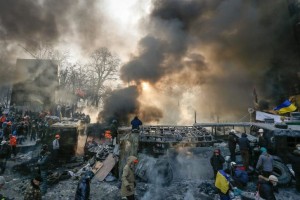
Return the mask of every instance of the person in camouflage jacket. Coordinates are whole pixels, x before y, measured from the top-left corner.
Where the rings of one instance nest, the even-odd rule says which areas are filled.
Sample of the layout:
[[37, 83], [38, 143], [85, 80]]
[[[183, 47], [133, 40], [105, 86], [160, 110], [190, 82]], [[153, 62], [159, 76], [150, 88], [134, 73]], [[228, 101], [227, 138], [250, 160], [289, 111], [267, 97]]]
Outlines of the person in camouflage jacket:
[[42, 197], [39, 185], [42, 180], [40, 176], [38, 176], [33, 179], [32, 179], [27, 188], [25, 192], [24, 199], [25, 200], [41, 200], [42, 198]]

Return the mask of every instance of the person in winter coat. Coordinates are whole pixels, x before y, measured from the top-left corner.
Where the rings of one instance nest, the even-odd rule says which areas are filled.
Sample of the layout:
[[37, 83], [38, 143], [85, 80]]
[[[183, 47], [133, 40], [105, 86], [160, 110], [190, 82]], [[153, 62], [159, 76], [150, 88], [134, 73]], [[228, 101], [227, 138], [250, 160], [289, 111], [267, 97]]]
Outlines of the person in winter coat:
[[276, 200], [274, 193], [274, 192], [278, 192], [278, 190], [276, 186], [278, 181], [278, 178], [276, 176], [272, 175], [271, 175], [267, 178], [260, 175], [259, 174], [258, 188], [258, 192], [260, 197], [266, 200]]
[[122, 197], [126, 197], [127, 199], [128, 200], [133, 200], [135, 199], [134, 195], [135, 191], [135, 179], [134, 170], [135, 166], [138, 162], [137, 157], [134, 156], [130, 156], [127, 158], [127, 162], [124, 168], [123, 169], [122, 179], [121, 194]]
[[292, 153], [294, 154], [287, 154], [287, 156], [292, 165], [292, 168], [295, 174], [296, 184], [296, 189], [299, 193], [300, 191], [300, 144], [297, 144], [296, 146], [296, 150]]
[[225, 161], [224, 157], [221, 155], [221, 151], [219, 149], [215, 149], [214, 152], [213, 156], [210, 159], [210, 163], [213, 169], [214, 173], [214, 178], [216, 178], [216, 173], [217, 175], [218, 170], [222, 170], [223, 169], [223, 165]]
[[35, 177], [35, 178], [31, 180], [30, 184], [28, 185], [26, 191], [25, 189], [24, 200], [41, 200], [42, 198], [42, 197], [41, 193], [40, 188], [39, 186], [42, 181], [42, 178], [39, 176]]
[[52, 150], [53, 155], [52, 155], [54, 163], [55, 161], [56, 163], [56, 165], [59, 161], [60, 145], [60, 136], [61, 135], [57, 134], [56, 133], [55, 138], [52, 143], [52, 148], [53, 152]]
[[273, 156], [268, 153], [266, 148], [265, 149], [264, 147], [260, 148], [261, 153], [262, 152], [260, 156], [259, 157], [256, 167], [256, 169], [260, 169], [262, 166], [262, 174], [264, 177], [268, 177], [272, 174], [273, 168]]
[[249, 157], [250, 143], [247, 137], [247, 134], [243, 133], [241, 138], [240, 138], [238, 142], [241, 154], [241, 156], [243, 160], [243, 164], [246, 169], [247, 170], [248, 170], [249, 162]]
[[236, 158], [235, 153], [237, 141], [235, 134], [236, 131], [233, 129], [229, 132], [228, 141], [228, 146], [230, 153], [230, 157], [232, 162], [235, 162]]
[[136, 115], [132, 121], [131, 120], [132, 130], [137, 129], [135, 130], [139, 130], [141, 125], [142, 125], [142, 122]]
[[264, 135], [264, 130], [263, 129], [259, 129], [258, 132], [259, 136], [258, 137], [258, 145], [260, 149], [262, 147], [267, 148], [267, 140]]
[[14, 156], [15, 158], [17, 153], [16, 151], [17, 139], [15, 135], [14, 137], [11, 133], [9, 136], [10, 140], [9, 138], [9, 143], [11, 147], [11, 151]]
[[44, 144], [42, 147], [42, 151], [40, 153], [39, 158], [37, 164], [39, 168], [41, 178], [43, 179], [41, 186], [41, 191], [43, 195], [46, 194], [47, 190], [47, 180], [48, 170], [50, 158], [50, 152], [48, 150], [48, 145]]
[[6, 141], [4, 139], [1, 143], [0, 148], [0, 166], [1, 170], [0, 174], [3, 174], [5, 172], [7, 160], [9, 159], [10, 155], [10, 148]]
[[87, 171], [80, 180], [77, 187], [76, 191], [75, 200], [89, 200], [90, 192], [90, 184], [91, 180], [94, 176], [94, 173], [91, 171]]

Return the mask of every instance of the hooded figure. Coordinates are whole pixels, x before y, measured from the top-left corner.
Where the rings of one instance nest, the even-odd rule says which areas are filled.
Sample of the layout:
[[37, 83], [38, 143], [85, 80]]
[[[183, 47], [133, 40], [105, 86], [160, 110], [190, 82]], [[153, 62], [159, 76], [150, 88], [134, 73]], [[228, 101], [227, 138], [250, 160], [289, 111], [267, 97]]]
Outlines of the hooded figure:
[[94, 173], [91, 171], [87, 171], [84, 175], [80, 180], [77, 187], [76, 193], [75, 200], [89, 200], [90, 192], [90, 184], [91, 180], [94, 176]]
[[140, 120], [136, 115], [132, 121], [131, 120], [132, 130], [137, 129], [135, 130], [139, 130], [141, 125], [143, 124], [141, 120]]
[[273, 156], [269, 155], [266, 148], [263, 147], [259, 150], [262, 152], [260, 156], [259, 157], [256, 167], [256, 169], [260, 169], [258, 168], [262, 167], [262, 174], [264, 177], [268, 177], [272, 174], [273, 168]]
[[123, 197], [127, 197], [128, 200], [134, 200], [135, 186], [134, 165], [135, 166], [138, 162], [137, 157], [133, 156], [130, 156], [127, 158], [127, 162], [123, 170], [122, 178], [121, 195]]

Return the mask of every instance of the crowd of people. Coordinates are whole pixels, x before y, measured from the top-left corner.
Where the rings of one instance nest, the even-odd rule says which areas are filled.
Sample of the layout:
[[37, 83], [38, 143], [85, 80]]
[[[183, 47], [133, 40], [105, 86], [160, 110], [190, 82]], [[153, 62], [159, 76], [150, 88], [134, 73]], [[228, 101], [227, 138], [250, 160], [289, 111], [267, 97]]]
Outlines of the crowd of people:
[[[249, 174], [257, 174], [258, 181], [257, 182], [257, 193], [256, 195], [258, 199], [274, 200], [276, 199], [274, 193], [278, 191], [277, 185], [278, 181], [277, 177], [273, 175], [274, 165], [274, 159], [267, 149], [267, 141], [264, 135], [264, 129], [258, 129], [258, 141], [257, 146], [260, 154], [257, 160], [250, 160], [250, 159], [255, 159], [251, 154], [251, 150], [250, 143], [245, 133], [242, 133], [240, 138], [235, 135], [236, 131], [232, 129], [229, 134], [228, 139], [228, 146], [230, 154], [230, 165], [225, 170], [223, 167], [225, 160], [221, 153], [220, 149], [215, 149], [213, 155], [210, 159], [210, 162], [214, 172], [215, 184], [219, 192], [221, 200], [230, 200], [230, 191], [233, 191], [233, 195], [237, 191], [244, 189], [249, 181]], [[296, 183], [296, 190], [300, 193], [300, 145], [299, 143], [293, 153], [287, 153], [287, 157], [288, 157], [295, 175]], [[238, 164], [236, 162], [236, 147], [239, 147], [242, 163]], [[249, 168], [250, 161], [256, 165], [252, 168], [252, 172]]]

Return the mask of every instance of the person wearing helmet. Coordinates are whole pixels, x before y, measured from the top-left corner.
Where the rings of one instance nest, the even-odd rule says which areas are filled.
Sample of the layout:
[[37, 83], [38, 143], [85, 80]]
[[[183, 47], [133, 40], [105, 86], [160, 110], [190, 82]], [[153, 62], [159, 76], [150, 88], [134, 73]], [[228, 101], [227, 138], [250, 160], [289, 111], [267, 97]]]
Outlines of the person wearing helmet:
[[122, 178], [121, 195], [122, 197], [126, 197], [127, 199], [128, 200], [133, 200], [135, 199], [134, 195], [135, 191], [135, 178], [134, 171], [135, 167], [138, 162], [138, 161], [137, 157], [133, 156], [129, 156], [127, 159], [127, 162], [123, 170]]
[[278, 182], [278, 178], [276, 176], [272, 175], [271, 175], [267, 178], [263, 176], [259, 175], [258, 187], [258, 193], [260, 197], [266, 200], [276, 200], [274, 193], [277, 192], [278, 192], [278, 188], [276, 187]]
[[224, 157], [221, 154], [221, 153], [220, 149], [215, 149], [213, 155], [210, 159], [210, 163], [213, 169], [214, 174], [214, 178], [216, 178], [216, 173], [217, 175], [218, 170], [222, 170], [223, 169], [223, 165], [225, 161]]
[[61, 135], [57, 134], [56, 133], [55, 138], [52, 143], [53, 153], [53, 159], [57, 164], [59, 160], [60, 142], [60, 136]]
[[228, 149], [229, 147], [231, 161], [235, 161], [236, 159], [235, 153], [237, 141], [237, 139], [235, 135], [236, 131], [233, 129], [229, 132], [228, 141]]
[[258, 169], [262, 168], [262, 175], [265, 177], [269, 177], [272, 173], [273, 169], [273, 165], [274, 161], [273, 160], [273, 156], [268, 153], [266, 148], [262, 147], [260, 148], [261, 154], [259, 157], [256, 167], [256, 169]]
[[259, 136], [258, 137], [258, 145], [260, 149], [262, 147], [267, 148], [267, 139], [265, 138], [264, 131], [263, 129], [259, 129], [258, 132]]

